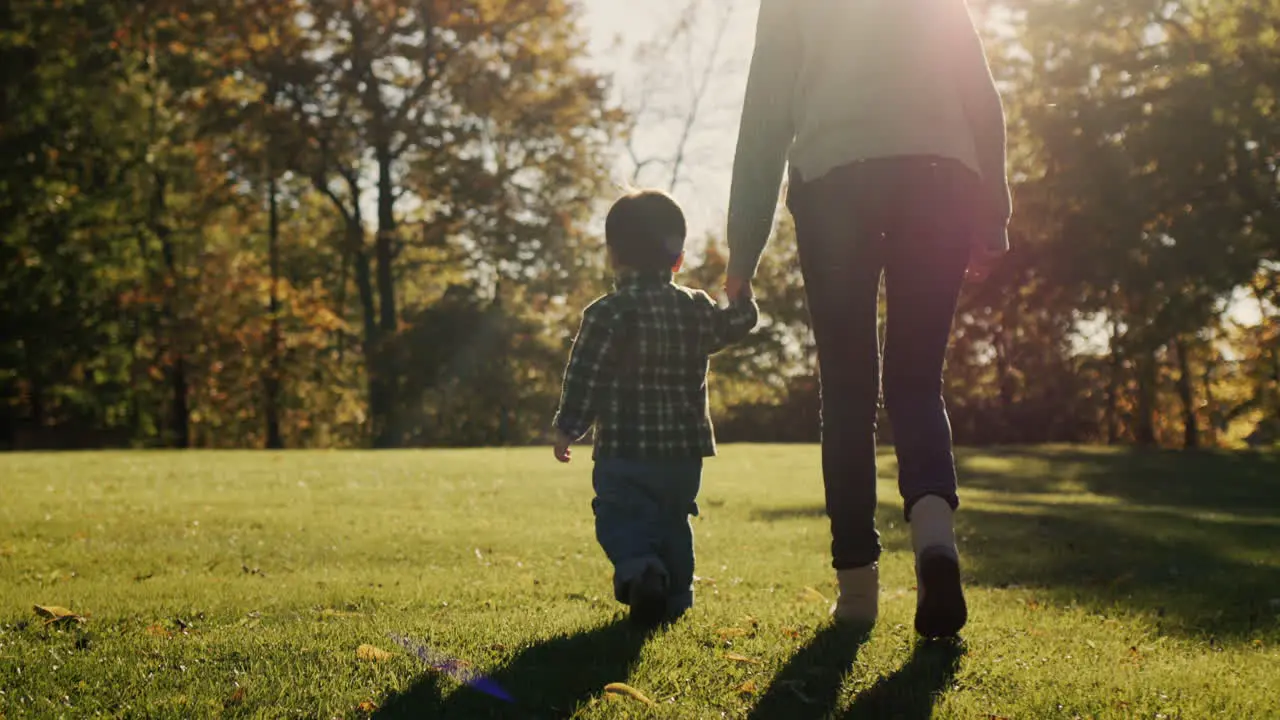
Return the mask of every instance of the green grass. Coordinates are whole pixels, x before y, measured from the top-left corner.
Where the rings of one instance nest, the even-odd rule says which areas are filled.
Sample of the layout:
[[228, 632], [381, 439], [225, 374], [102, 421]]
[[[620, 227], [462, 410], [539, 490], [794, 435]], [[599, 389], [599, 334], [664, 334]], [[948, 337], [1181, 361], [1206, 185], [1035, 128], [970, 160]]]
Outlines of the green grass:
[[[610, 595], [607, 564], [592, 535], [589, 462], [562, 468], [543, 450], [367, 453], [105, 453], [0, 456], [0, 713], [1, 717], [294, 717], [603, 718], [1042, 717], [1259, 718], [1280, 716], [1280, 457], [1268, 455], [1132, 453], [1064, 448], [1013, 449], [961, 455], [963, 512], [958, 516], [972, 616], [961, 645], [919, 645], [912, 633], [913, 577], [890, 453], [882, 461], [882, 618], [866, 639], [835, 630], [825, 619], [833, 587], [816, 447], [729, 447], [707, 466], [696, 533], [699, 561], [698, 606], [679, 625], [645, 639], [630, 631]], [[404, 634], [481, 669], [515, 697], [511, 706], [431, 672], [387, 637]], [[84, 624], [45, 626], [32, 605], [62, 605], [86, 616]], [[628, 682], [658, 705], [603, 694], [605, 683]], [[394, 653], [381, 663], [356, 658], [365, 642]]]

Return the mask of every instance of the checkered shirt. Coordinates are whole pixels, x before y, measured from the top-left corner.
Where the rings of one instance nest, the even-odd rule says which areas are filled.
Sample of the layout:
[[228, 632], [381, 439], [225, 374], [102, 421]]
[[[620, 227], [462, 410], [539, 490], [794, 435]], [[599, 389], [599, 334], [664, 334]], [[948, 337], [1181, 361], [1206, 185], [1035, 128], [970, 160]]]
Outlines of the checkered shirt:
[[578, 441], [595, 425], [594, 458], [657, 459], [708, 457], [716, 454], [713, 429], [708, 409], [707, 378], [710, 356], [748, 336], [758, 322], [758, 307], [749, 296], [721, 309], [706, 293], [673, 284], [671, 273], [635, 273], [618, 278], [614, 292], [595, 301], [586, 310], [566, 368], [561, 399], [553, 427]]

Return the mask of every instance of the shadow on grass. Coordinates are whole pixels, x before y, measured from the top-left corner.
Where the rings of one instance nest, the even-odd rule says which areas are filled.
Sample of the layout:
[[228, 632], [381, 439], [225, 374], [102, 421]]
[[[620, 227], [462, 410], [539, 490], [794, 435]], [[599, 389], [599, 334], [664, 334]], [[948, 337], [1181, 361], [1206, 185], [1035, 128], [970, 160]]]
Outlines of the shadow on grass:
[[[1280, 524], [1274, 513], [1280, 505], [1280, 456], [1261, 454], [1130, 452], [1087, 449], [1028, 448], [966, 454], [962, 459], [962, 506], [956, 517], [967, 583], [996, 588], [1023, 588], [1033, 606], [1078, 604], [1101, 614], [1118, 611], [1147, 613], [1160, 632], [1203, 639], [1238, 640], [1275, 630], [1280, 596], [1280, 566], [1271, 548], [1280, 547]], [[755, 518], [767, 521], [824, 519], [820, 503], [809, 507], [758, 511]], [[1072, 502], [1072, 494], [1084, 492], [1110, 497], [1120, 502]], [[964, 504], [964, 487], [984, 489], [996, 494]], [[905, 532], [888, 531], [885, 546], [892, 549], [905, 541]], [[877, 519], [882, 531], [901, 516], [887, 517], [884, 503]]]
[[1138, 450], [1067, 446], [1053, 447], [1034, 446], [959, 452], [959, 466], [963, 487], [1024, 493], [1072, 492], [1082, 490], [1143, 505], [1193, 509], [1250, 516], [1271, 515], [1280, 503], [1280, 453], [1258, 452]]
[[[853, 667], [857, 654], [869, 638], [868, 632], [829, 625], [818, 632], [811, 641], [797, 652], [776, 675], [771, 685], [748, 715], [749, 720], [806, 720], [832, 717], [840, 704], [841, 690], [845, 677]], [[856, 696], [848, 709], [835, 717], [848, 718], [888, 718], [911, 720], [931, 718], [936, 700], [955, 678], [965, 651], [960, 642], [921, 642], [917, 643], [909, 660], [897, 671], [884, 677]]]
[[962, 643], [955, 641], [921, 642], [917, 643], [911, 656], [905, 664], [892, 674], [880, 679], [869, 688], [858, 694], [846, 712], [839, 716], [848, 720], [871, 718], [892, 718], [896, 720], [927, 720], [932, 716], [935, 703], [945, 689], [950, 686], [959, 669], [961, 660], [966, 651]]
[[857, 654], [869, 638], [869, 631], [829, 624], [824, 627], [803, 647], [793, 655], [779, 672], [748, 716], [752, 720], [799, 720], [825, 718], [834, 710], [839, 701], [840, 691], [844, 677], [852, 667]]
[[509, 703], [467, 687], [459, 687], [445, 697], [438, 673], [427, 672], [405, 691], [388, 696], [373, 718], [518, 718], [522, 720], [569, 717], [576, 707], [598, 693], [608, 683], [626, 681], [650, 633], [634, 628], [624, 619], [577, 634], [552, 638], [526, 648], [488, 677], [515, 699]]

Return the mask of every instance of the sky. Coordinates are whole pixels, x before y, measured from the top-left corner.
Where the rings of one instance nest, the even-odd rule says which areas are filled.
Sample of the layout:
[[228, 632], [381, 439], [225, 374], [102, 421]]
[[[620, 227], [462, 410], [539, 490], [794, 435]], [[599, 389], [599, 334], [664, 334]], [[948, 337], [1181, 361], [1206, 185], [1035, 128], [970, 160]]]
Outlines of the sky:
[[[738, 118], [742, 104], [758, 5], [757, 0], [704, 0], [702, 10], [693, 26], [692, 43], [672, 50], [668, 60], [658, 63], [637, 63], [633, 56], [638, 45], [670, 35], [673, 22], [689, 0], [650, 0], [641, 3], [628, 0], [583, 0], [585, 29], [588, 34], [592, 65], [614, 76], [615, 98], [625, 107], [634, 107], [646, 86], [653, 88], [651, 104], [670, 114], [687, 108], [696, 69], [705, 66], [722, 11], [729, 14], [714, 81], [690, 140], [690, 161], [674, 194], [684, 206], [694, 238], [708, 232], [723, 233]], [[679, 141], [679, 128], [672, 121], [662, 122], [657, 116], [647, 118], [637, 133], [638, 154], [669, 154]], [[616, 183], [629, 182], [633, 166], [625, 152], [619, 153], [613, 175]], [[638, 184], [665, 187], [669, 179], [665, 172], [656, 171], [642, 176]]]

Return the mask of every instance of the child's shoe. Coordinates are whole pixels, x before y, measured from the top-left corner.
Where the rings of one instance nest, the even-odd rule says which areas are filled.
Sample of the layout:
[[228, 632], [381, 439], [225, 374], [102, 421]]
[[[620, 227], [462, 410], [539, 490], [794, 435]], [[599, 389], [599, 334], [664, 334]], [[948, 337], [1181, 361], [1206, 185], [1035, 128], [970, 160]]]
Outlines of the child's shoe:
[[878, 615], [878, 598], [879, 590], [878, 565], [874, 563], [867, 566], [836, 571], [839, 587], [839, 596], [831, 611], [836, 621], [868, 625], [874, 625]]
[[914, 625], [919, 634], [931, 639], [955, 636], [967, 622], [967, 608], [961, 584], [959, 561], [954, 534], [952, 509], [946, 501], [939, 497], [931, 495], [919, 500], [911, 510], [911, 532], [916, 561], [917, 583], [917, 608]]
[[629, 590], [630, 619], [636, 625], [650, 627], [659, 625], [667, 617], [667, 588], [668, 580], [666, 572], [659, 565], [649, 564], [640, 575], [630, 583]]

